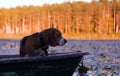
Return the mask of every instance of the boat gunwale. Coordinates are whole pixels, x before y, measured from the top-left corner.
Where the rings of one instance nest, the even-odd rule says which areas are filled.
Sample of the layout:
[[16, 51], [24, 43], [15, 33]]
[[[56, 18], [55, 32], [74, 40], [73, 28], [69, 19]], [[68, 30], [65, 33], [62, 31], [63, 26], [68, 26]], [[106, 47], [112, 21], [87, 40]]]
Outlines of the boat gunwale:
[[[47, 56], [42, 57], [42, 56], [28, 57], [21, 57], [18, 55], [14, 56], [16, 55], [0, 55], [1, 60], [0, 58], [0, 64], [13, 63], [26, 62], [30, 62], [43, 60], [43, 61], [47, 60], [51, 60], [64, 59], [78, 57], [84, 57], [82, 56], [87, 55], [90, 53], [86, 52], [69, 52], [65, 53], [52, 53]], [[10, 58], [10, 56], [11, 56], [11, 57]], [[12, 56], [13, 56], [13, 57], [12, 58]], [[2, 57], [2, 58], [1, 59], [1, 57]], [[4, 59], [4, 57], [5, 57], [5, 58]]]

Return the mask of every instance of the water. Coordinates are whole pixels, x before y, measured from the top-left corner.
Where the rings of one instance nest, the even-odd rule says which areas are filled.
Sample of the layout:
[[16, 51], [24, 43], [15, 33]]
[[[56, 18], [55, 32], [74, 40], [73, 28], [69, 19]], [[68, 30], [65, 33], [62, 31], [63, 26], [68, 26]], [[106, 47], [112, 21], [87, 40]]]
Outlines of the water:
[[[68, 40], [68, 41], [65, 46], [61, 47], [61, 46], [54, 47], [50, 47], [49, 50], [49, 52], [71, 52], [80, 51], [89, 52], [90, 54], [84, 57], [84, 65], [89, 68], [89, 69], [86, 74], [86, 75], [91, 76], [113, 76], [111, 75], [116, 76], [120, 76], [120, 41], [118, 40]], [[3, 39], [1, 40], [0, 41], [0, 55], [7, 54], [19, 54], [19, 50], [20, 40], [8, 40]], [[75, 74], [74, 72], [73, 76], [79, 76], [78, 70], [76, 69]]]

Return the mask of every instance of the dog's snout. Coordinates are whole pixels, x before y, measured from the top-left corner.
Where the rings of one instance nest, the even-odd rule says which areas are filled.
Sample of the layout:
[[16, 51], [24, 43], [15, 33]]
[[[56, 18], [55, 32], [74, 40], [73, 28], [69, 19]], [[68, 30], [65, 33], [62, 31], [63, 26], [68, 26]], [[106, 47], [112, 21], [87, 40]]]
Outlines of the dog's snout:
[[67, 40], [65, 39], [64, 38], [64, 42], [67, 43]]
[[63, 38], [61, 38], [59, 42], [59, 45], [62, 46], [67, 42], [67, 40]]

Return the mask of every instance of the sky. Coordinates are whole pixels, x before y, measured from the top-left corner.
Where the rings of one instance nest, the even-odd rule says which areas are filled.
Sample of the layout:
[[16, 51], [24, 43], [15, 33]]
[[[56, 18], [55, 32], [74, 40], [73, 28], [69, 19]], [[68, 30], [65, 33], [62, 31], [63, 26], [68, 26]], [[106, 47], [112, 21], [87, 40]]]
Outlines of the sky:
[[58, 3], [62, 3], [68, 1], [84, 1], [89, 2], [92, 0], [0, 0], [0, 8], [13, 8], [17, 6], [22, 6], [26, 5], [27, 6], [32, 5], [37, 6], [41, 6], [46, 3], [49, 4]]

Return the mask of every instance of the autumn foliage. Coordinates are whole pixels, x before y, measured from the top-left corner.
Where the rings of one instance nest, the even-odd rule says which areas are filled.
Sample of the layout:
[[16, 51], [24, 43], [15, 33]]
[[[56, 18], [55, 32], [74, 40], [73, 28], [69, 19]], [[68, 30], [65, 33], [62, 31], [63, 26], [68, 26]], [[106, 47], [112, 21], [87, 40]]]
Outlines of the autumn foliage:
[[90, 3], [78, 1], [79, 2], [67, 2], [60, 4], [56, 4], [48, 5], [50, 4], [45, 4], [42, 6], [27, 6], [12, 8], [9, 9], [5, 8], [1, 8], [0, 11], [0, 33], [15, 34], [33, 33], [34, 32], [40, 31], [47, 28], [52, 27], [58, 28], [62, 33], [67, 34], [78, 34], [83, 33], [108, 34], [115, 34], [120, 32], [120, 1], [115, 0], [111, 1], [107, 0], [103, 0], [95, 1], [97, 0], [92, 0], [92, 2]]

